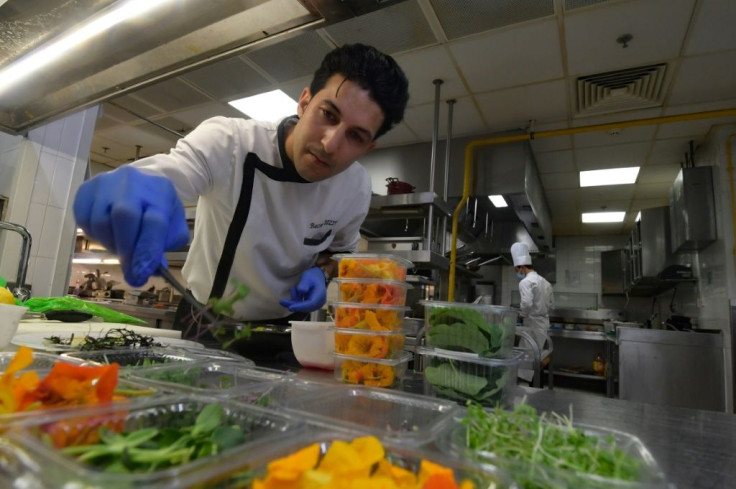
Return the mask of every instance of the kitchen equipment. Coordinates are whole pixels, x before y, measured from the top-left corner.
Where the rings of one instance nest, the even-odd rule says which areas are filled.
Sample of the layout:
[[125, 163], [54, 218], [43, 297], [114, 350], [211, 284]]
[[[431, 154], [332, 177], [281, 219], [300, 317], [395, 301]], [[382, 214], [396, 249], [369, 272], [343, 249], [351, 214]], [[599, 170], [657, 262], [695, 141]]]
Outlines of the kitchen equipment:
[[393, 177], [390, 177], [385, 180], [388, 182], [386, 186], [388, 187], [387, 194], [389, 195], [413, 193], [416, 187], [406, 182], [401, 181], [397, 178]]
[[334, 369], [334, 361], [333, 356], [335, 345], [335, 337], [332, 328], [335, 324], [330, 321], [321, 322], [311, 321], [291, 321], [291, 343], [294, 354], [297, 360], [303, 367], [330, 370]]
[[13, 231], [21, 235], [22, 243], [21, 254], [18, 267], [18, 271], [14, 289], [11, 291], [15, 297], [23, 301], [27, 300], [31, 295], [29, 290], [24, 288], [25, 281], [28, 265], [32, 240], [31, 235], [24, 226], [12, 223], [0, 221], [0, 230], [6, 230]]

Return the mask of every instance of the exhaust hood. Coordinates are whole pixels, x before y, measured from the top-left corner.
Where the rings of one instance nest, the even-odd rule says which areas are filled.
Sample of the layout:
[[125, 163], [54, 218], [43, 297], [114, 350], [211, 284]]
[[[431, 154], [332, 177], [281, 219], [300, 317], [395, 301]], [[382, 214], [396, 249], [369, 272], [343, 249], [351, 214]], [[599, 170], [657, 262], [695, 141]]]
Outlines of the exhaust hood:
[[0, 8], [0, 130], [17, 135], [52, 119], [207, 64], [233, 56], [296, 34], [304, 29], [314, 29], [389, 6], [404, 0], [363, 1], [359, 0], [68, 0], [12, 0]]
[[[518, 241], [525, 242], [532, 253], [550, 253], [553, 249], [551, 218], [531, 148], [527, 141], [516, 143], [482, 147], [477, 149], [474, 167], [475, 183], [473, 194], [481, 208], [475, 213], [475, 220], [479, 216], [488, 221], [488, 225], [483, 227], [483, 231], [471, 245], [481, 254], [509, 254], [511, 245]], [[488, 195], [502, 195], [510, 206], [506, 208], [495, 208], [488, 199]]]

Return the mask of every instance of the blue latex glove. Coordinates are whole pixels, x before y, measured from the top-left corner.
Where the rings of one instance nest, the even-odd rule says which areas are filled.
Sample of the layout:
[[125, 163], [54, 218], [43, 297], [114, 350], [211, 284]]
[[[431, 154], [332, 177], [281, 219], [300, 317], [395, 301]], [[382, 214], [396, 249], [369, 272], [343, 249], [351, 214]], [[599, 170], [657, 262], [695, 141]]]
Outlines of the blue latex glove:
[[74, 210], [77, 223], [91, 237], [119, 256], [124, 277], [129, 284], [136, 287], [144, 285], [160, 265], [167, 266], [163, 252], [179, 249], [189, 242], [189, 233], [183, 206], [170, 180], [164, 177], [148, 175], [131, 166], [124, 166], [114, 171], [101, 174], [82, 184], [75, 197]]
[[311, 312], [320, 308], [326, 303], [326, 278], [324, 272], [318, 267], [312, 267], [304, 272], [301, 276], [298, 284], [290, 289], [291, 300], [282, 299], [279, 301], [281, 305], [287, 308], [292, 312]]

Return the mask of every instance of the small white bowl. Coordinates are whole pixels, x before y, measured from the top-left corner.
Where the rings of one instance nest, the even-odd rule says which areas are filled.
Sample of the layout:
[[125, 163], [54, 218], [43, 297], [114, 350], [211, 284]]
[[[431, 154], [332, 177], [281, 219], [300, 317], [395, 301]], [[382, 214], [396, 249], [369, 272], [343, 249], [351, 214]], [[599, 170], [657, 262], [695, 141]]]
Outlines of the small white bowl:
[[328, 370], [334, 370], [334, 333], [331, 328], [335, 324], [332, 322], [304, 321], [290, 321], [291, 327], [291, 338], [292, 348], [298, 362], [305, 368], [316, 368]]
[[15, 335], [21, 318], [28, 309], [27, 307], [5, 304], [0, 304], [0, 349], [4, 349], [8, 346]]

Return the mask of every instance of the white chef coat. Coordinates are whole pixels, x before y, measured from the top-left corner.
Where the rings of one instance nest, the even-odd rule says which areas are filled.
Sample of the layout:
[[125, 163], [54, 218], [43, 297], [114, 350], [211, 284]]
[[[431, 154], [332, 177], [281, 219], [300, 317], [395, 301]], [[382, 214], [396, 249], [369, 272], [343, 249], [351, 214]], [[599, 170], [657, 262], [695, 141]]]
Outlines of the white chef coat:
[[536, 272], [531, 270], [519, 283], [520, 301], [520, 311], [523, 318], [523, 322], [524, 326], [531, 327], [530, 331], [536, 340], [541, 351], [547, 336], [547, 331], [550, 325], [548, 315], [548, 311], [553, 308], [553, 296], [552, 287], [550, 283]]
[[296, 116], [274, 123], [232, 118], [216, 117], [205, 121], [184, 138], [167, 154], [155, 155], [138, 161], [133, 164], [146, 173], [163, 175], [170, 178], [183, 202], [197, 202], [194, 237], [182, 273], [195, 298], [205, 304], [209, 297], [226, 297], [234, 290], [231, 279], [250, 287], [248, 296], [234, 305], [234, 318], [253, 321], [286, 317], [291, 313], [277, 302], [282, 298], [289, 298], [289, 288], [297, 284], [302, 272], [315, 265], [319, 252], [347, 252], [356, 250], [360, 239], [359, 230], [370, 206], [371, 182], [367, 172], [357, 161], [340, 173], [323, 181], [311, 183], [301, 178], [285, 151], [285, 128], [296, 123]]

